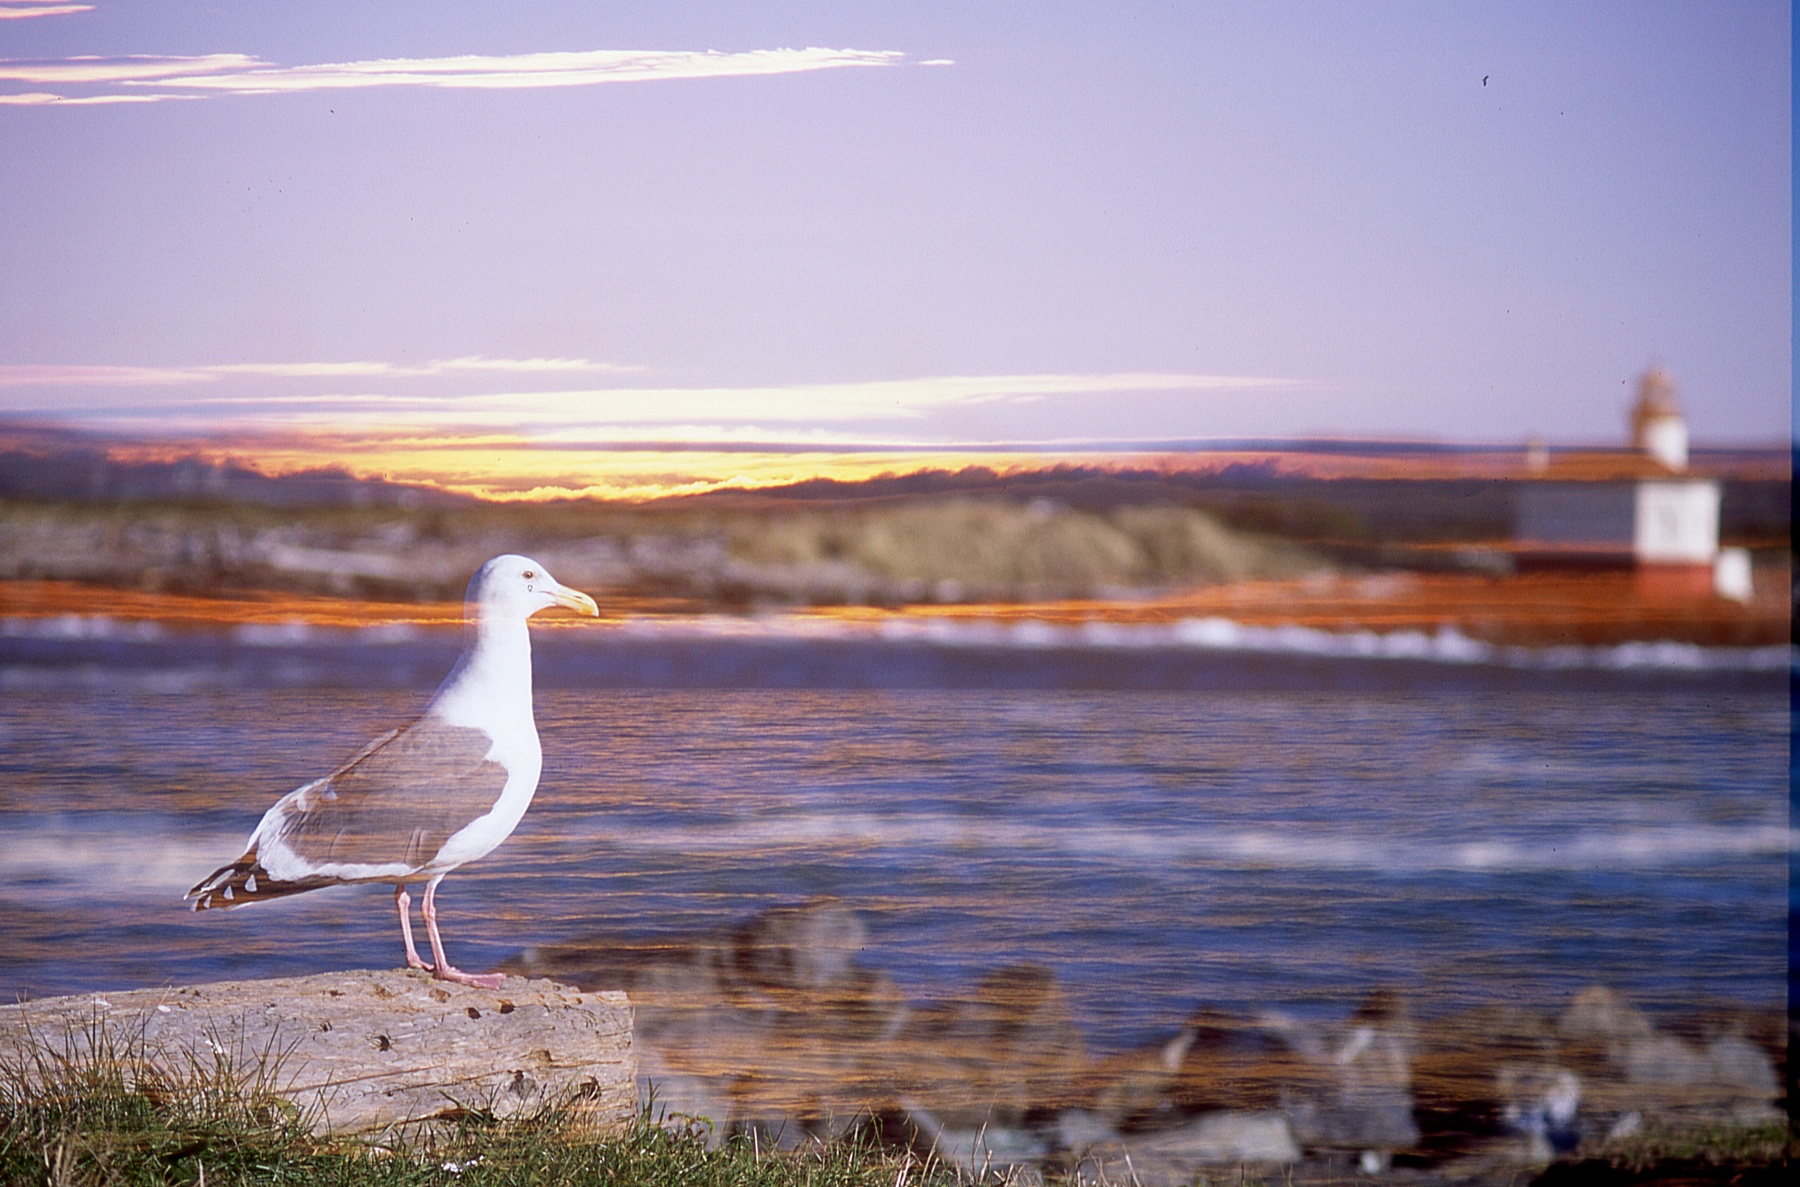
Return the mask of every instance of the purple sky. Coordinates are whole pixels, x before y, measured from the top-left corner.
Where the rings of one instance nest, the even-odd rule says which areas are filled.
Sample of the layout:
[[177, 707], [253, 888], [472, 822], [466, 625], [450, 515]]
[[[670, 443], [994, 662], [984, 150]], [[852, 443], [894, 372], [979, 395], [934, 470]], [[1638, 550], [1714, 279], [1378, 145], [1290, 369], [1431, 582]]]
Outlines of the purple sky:
[[1634, 377], [1653, 360], [1674, 374], [1698, 442], [1780, 442], [1790, 433], [1790, 13], [1785, 3], [694, 4], [0, 3], [0, 420], [25, 416], [181, 434], [227, 428], [511, 431], [548, 440], [818, 441], [900, 446], [1346, 434], [1485, 440], [1620, 441]]

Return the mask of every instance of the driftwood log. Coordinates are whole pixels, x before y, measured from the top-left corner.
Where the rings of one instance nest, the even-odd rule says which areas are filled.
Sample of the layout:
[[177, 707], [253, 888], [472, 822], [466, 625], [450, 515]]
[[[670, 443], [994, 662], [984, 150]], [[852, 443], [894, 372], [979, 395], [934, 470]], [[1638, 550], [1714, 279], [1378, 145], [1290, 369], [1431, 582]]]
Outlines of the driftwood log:
[[297, 978], [231, 982], [41, 999], [0, 1007], [0, 1066], [47, 1082], [111, 1064], [130, 1080], [152, 1075], [162, 1082], [229, 1082], [241, 1090], [291, 1102], [317, 1133], [360, 1133], [428, 1122], [476, 1109], [506, 1117], [557, 1106], [579, 1127], [600, 1133], [624, 1127], [636, 1114], [636, 1095], [631, 1006], [623, 992], [587, 992], [549, 980], [509, 977], [497, 991], [439, 982], [422, 972], [394, 970], [329, 973]]

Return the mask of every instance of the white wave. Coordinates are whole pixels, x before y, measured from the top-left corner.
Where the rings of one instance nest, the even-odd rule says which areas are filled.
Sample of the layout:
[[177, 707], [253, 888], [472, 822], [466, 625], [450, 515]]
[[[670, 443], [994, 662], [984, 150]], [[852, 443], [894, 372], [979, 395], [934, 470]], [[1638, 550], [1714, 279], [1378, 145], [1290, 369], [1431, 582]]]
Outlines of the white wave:
[[158, 622], [139, 620], [121, 620], [105, 615], [64, 614], [44, 617], [0, 617], [0, 637], [27, 638], [57, 640], [87, 640], [133, 642], [156, 641], [166, 637], [166, 630]]
[[314, 641], [325, 637], [326, 633], [303, 621], [294, 620], [280, 623], [256, 624], [241, 624], [231, 632], [237, 641], [252, 646], [290, 646]]
[[124, 831], [40, 827], [0, 832], [0, 901], [29, 899], [38, 891], [53, 886], [59, 895], [83, 889], [102, 897], [171, 896], [175, 902], [198, 880], [242, 851], [245, 833], [186, 836], [158, 830]]
[[1310, 832], [1286, 828], [1177, 829], [1139, 826], [1017, 824], [949, 814], [808, 814], [756, 818], [719, 824], [612, 832], [603, 826], [591, 835], [560, 839], [585, 844], [602, 839], [627, 852], [635, 850], [718, 856], [806, 851], [932, 850], [1002, 858], [1010, 854], [1122, 862], [1151, 873], [1170, 864], [1196, 862], [1279, 869], [1315, 869], [1398, 873], [1431, 872], [1507, 873], [1561, 870], [1638, 870], [1717, 864], [1738, 859], [1780, 856], [1796, 849], [1800, 834], [1780, 825], [1624, 827], [1533, 839], [1495, 838], [1440, 841], [1340, 832]]
[[640, 639], [678, 636], [769, 640], [877, 641], [927, 644], [951, 648], [1081, 649], [1162, 651], [1179, 650], [1305, 655], [1326, 658], [1417, 661], [1548, 669], [1572, 668], [1777, 671], [1800, 662], [1800, 650], [1786, 645], [1755, 647], [1709, 647], [1677, 642], [1641, 642], [1589, 647], [1500, 646], [1477, 640], [1449, 626], [1435, 631], [1331, 631], [1295, 625], [1257, 626], [1218, 617], [1188, 618], [1165, 624], [1097, 622], [1064, 625], [1029, 619], [1014, 621], [897, 616], [857, 622], [795, 614], [772, 614], [752, 617], [704, 616], [690, 619], [628, 622], [619, 629]]
[[[152, 620], [121, 619], [106, 615], [61, 614], [52, 616], [18, 617], [0, 616], [0, 637], [51, 640], [118, 642], [166, 642], [179, 636], [164, 623]], [[391, 622], [360, 626], [323, 626], [296, 619], [270, 623], [247, 623], [224, 628], [224, 633], [235, 641], [252, 646], [302, 646], [313, 643], [353, 641], [360, 644], [393, 644], [414, 642], [427, 637], [427, 629], [414, 622]], [[203, 626], [198, 633], [207, 633]]]
[[[1024, 650], [1175, 651], [1308, 656], [1331, 659], [1421, 662], [1549, 670], [1592, 669], [1622, 671], [1776, 671], [1800, 665], [1800, 649], [1780, 644], [1757, 647], [1709, 647], [1673, 641], [1651, 641], [1599, 646], [1504, 646], [1481, 642], [1450, 626], [1436, 631], [1332, 631], [1296, 625], [1259, 626], [1219, 617], [1186, 618], [1170, 623], [1052, 623], [1030, 618], [1011, 621], [894, 615], [853, 621], [792, 611], [748, 616], [717, 614], [682, 618], [630, 620], [613, 629], [617, 634], [640, 640], [710, 639], [777, 642], [881, 642], [949, 648], [991, 648]], [[401, 621], [353, 628], [293, 621], [238, 625], [228, 632], [237, 643], [255, 647], [293, 647], [332, 643], [380, 645], [416, 643], [442, 631]], [[40, 618], [0, 618], [0, 637], [137, 642], [165, 641], [170, 633], [159, 623], [104, 616], [64, 615]]]
[[358, 627], [322, 626], [295, 619], [276, 623], [242, 624], [232, 629], [232, 636], [242, 644], [263, 647], [292, 647], [318, 643], [335, 643], [352, 642], [358, 644], [389, 645], [416, 642], [426, 637], [424, 630], [415, 624], [406, 622], [381, 623]]
[[[882, 852], [912, 854], [926, 867], [932, 860], [1049, 862], [1060, 871], [1071, 861], [1100, 863], [1144, 875], [1192, 878], [1194, 864], [1235, 869], [1310, 870], [1396, 874], [1511, 874], [1558, 871], [1642, 871], [1721, 866], [1752, 859], [1773, 860], [1800, 849], [1800, 833], [1780, 825], [1624, 827], [1529, 839], [1494, 837], [1448, 841], [1270, 827], [1199, 829], [1115, 825], [1014, 823], [954, 814], [797, 813], [696, 826], [690, 823], [623, 828], [603, 822], [590, 829], [539, 830], [511, 842], [517, 860], [578, 867], [640, 853], [676, 854], [693, 861], [806, 855], [845, 858]], [[0, 903], [27, 901], [42, 894], [179, 900], [188, 887], [242, 848], [242, 833], [180, 834], [161, 829], [31, 827], [0, 832]]]

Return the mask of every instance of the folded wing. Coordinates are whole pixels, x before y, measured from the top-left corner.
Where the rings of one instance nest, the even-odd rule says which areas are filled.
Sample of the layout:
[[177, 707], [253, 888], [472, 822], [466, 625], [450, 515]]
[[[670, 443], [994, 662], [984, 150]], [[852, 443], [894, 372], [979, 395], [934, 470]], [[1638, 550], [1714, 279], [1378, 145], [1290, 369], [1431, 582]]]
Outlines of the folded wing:
[[493, 809], [508, 781], [507, 767], [488, 757], [494, 741], [484, 730], [448, 724], [426, 716], [376, 740], [336, 771], [285, 796], [264, 816], [244, 856], [205, 879], [188, 893], [196, 910], [237, 905], [343, 882], [398, 880], [430, 869], [448, 839]]

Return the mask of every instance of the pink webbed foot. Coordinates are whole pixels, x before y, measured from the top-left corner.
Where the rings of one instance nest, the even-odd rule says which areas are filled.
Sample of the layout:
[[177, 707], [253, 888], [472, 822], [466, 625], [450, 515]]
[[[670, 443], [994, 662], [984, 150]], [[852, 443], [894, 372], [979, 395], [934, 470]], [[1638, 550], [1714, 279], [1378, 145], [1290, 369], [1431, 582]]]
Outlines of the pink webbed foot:
[[498, 989], [504, 981], [504, 974], [471, 974], [463, 972], [451, 965], [445, 956], [436, 918], [435, 893], [439, 879], [433, 879], [427, 886], [421, 905], [421, 910], [436, 965], [434, 976], [438, 979], [460, 983], [486, 989]]
[[435, 970], [434, 975], [437, 979], [466, 984], [485, 989], [498, 989], [503, 983], [505, 978], [503, 974], [471, 974], [447, 965]]

